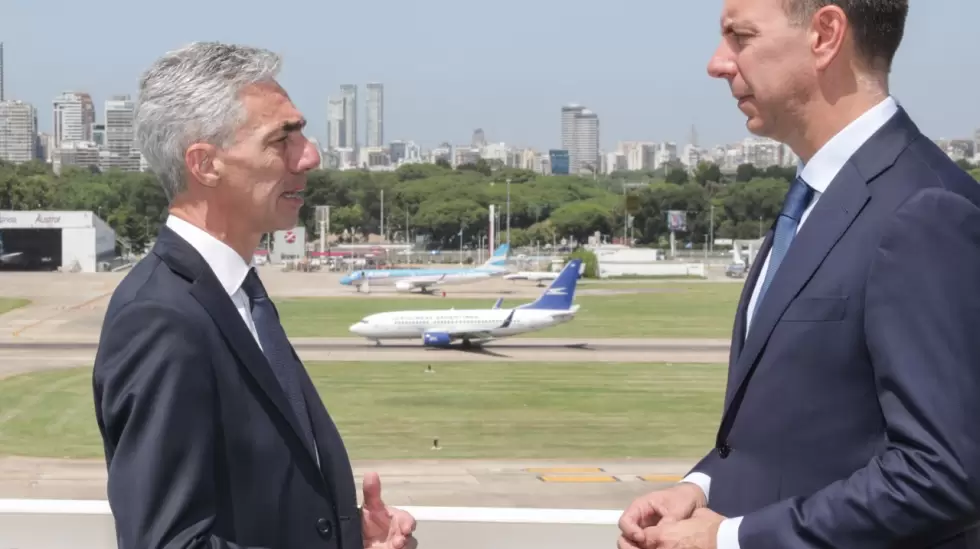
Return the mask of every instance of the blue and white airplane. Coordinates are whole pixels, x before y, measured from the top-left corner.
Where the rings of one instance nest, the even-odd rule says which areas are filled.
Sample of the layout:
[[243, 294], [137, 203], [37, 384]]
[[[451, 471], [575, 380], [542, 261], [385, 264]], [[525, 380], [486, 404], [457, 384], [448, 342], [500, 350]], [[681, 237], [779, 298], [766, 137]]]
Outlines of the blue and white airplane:
[[492, 309], [462, 310], [425, 310], [386, 312], [369, 315], [349, 328], [350, 332], [380, 344], [382, 340], [419, 338], [425, 346], [448, 347], [460, 340], [464, 348], [501, 338], [537, 331], [568, 322], [574, 318], [580, 306], [573, 303], [581, 260], [575, 258], [565, 266], [559, 275], [536, 301], [509, 310], [501, 308], [502, 298], [498, 300]]
[[417, 289], [426, 294], [435, 286], [466, 284], [504, 275], [509, 272], [506, 266], [509, 249], [509, 244], [502, 244], [494, 253], [488, 261], [481, 266], [473, 268], [396, 269], [358, 270], [342, 278], [339, 284], [357, 287], [358, 292], [363, 288], [369, 292], [371, 286], [378, 285], [384, 286], [393, 285], [397, 291], [406, 292]]

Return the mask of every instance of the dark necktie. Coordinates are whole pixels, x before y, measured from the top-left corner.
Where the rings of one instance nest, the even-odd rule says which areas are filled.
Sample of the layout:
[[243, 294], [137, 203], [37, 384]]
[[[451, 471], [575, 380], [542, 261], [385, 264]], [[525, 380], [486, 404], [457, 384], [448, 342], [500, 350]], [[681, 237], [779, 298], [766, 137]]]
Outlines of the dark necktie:
[[781, 211], [777, 219], [767, 272], [760, 288], [753, 313], [753, 317], [757, 313], [772, 280], [796, 235], [801, 217], [815, 192], [798, 176], [792, 184], [787, 194]]
[[251, 303], [251, 314], [264, 353], [298, 419], [307, 441], [315, 448], [314, 439], [304, 397], [301, 390], [299, 370], [302, 366], [293, 355], [291, 347], [274, 307], [254, 269], [250, 269], [242, 286]]

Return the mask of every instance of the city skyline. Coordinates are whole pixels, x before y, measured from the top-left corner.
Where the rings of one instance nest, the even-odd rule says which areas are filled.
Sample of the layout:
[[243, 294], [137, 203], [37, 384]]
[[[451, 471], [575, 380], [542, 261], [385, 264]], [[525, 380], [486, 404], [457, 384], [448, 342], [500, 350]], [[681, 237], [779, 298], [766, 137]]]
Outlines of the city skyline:
[[[596, 40], [570, 42], [563, 35], [594, 2], [568, 1], [561, 10], [509, 0], [499, 0], [499, 10], [480, 10], [481, 17], [467, 17], [465, 26], [443, 12], [454, 13], [448, 0], [427, 0], [423, 9], [408, 9], [397, 3], [368, 6], [342, 4], [329, 9], [310, 2], [288, 31], [270, 31], [264, 18], [253, 15], [257, 0], [192, 6], [202, 17], [182, 18], [191, 5], [188, 0], [177, 0], [154, 17], [154, 25], [123, 24], [129, 14], [121, 0], [95, 0], [88, 4], [59, 6], [59, 17], [52, 19], [37, 4], [14, 0], [0, 23], [0, 40], [5, 42], [6, 96], [37, 105], [42, 132], [51, 128], [50, 100], [65, 90], [86, 90], [97, 104], [119, 93], [135, 96], [139, 73], [161, 53], [196, 39], [216, 39], [264, 46], [284, 54], [283, 83], [310, 122], [310, 136], [327, 143], [327, 97], [344, 83], [384, 82], [384, 142], [407, 139], [429, 148], [444, 142], [467, 144], [474, 129], [482, 127], [489, 142], [546, 150], [560, 147], [560, 124], [553, 111], [568, 103], [586, 104], [601, 118], [600, 148], [609, 152], [620, 141], [649, 140], [685, 143], [691, 126], [697, 126], [702, 145], [734, 142], [750, 136], [724, 82], [709, 79], [706, 64], [717, 43], [720, 1], [701, 1], [655, 6], [636, 1], [621, 1], [603, 8], [630, 15], [593, 30]], [[980, 16], [980, 4], [966, 0], [913, 4], [905, 41], [896, 61], [892, 90], [932, 138], [968, 137], [980, 122], [980, 106], [970, 90], [980, 85], [979, 76], [963, 69], [976, 63], [976, 49], [970, 22]], [[372, 41], [360, 40], [360, 25], [331, 25], [330, 43], [355, 43], [359, 46], [345, 55], [322, 55], [310, 46], [323, 36], [320, 21], [362, 20], [371, 15]], [[89, 32], [85, 48], [63, 48], [47, 35], [66, 35], [89, 20], [94, 28], [110, 12], [115, 23], [112, 36]], [[521, 38], [500, 39], [501, 27]], [[359, 145], [366, 145], [366, 131], [361, 123]], [[207, 20], [222, 20], [222, 28], [214, 29]], [[367, 117], [363, 100], [357, 118]], [[392, 56], [392, 50], [411, 54]]]

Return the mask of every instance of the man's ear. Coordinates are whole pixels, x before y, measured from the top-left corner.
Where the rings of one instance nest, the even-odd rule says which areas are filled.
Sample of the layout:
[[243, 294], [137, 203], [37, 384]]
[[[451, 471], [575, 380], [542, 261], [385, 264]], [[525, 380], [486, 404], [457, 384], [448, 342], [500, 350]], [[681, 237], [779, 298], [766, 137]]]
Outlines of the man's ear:
[[817, 68], [822, 71], [827, 69], [835, 58], [840, 54], [848, 34], [847, 29], [848, 21], [846, 15], [840, 7], [835, 5], [828, 5], [816, 12], [812, 21], [812, 50], [817, 62]]
[[217, 149], [213, 145], [202, 143], [196, 143], [189, 146], [185, 153], [185, 164], [192, 179], [205, 186], [213, 188], [218, 185], [220, 178], [218, 171], [215, 166], [217, 153]]

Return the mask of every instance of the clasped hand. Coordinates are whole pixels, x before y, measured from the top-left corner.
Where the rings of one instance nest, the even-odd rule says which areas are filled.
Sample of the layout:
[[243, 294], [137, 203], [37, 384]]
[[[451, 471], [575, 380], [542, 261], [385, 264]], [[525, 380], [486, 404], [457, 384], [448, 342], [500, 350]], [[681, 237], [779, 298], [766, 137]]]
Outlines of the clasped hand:
[[618, 549], [716, 549], [716, 540], [718, 529], [724, 517], [708, 509], [704, 494], [698, 486], [686, 482], [667, 489], [654, 492], [636, 499], [624, 512], [619, 521], [621, 533], [617, 543]]
[[413, 549], [417, 548], [417, 542], [412, 535], [416, 527], [416, 521], [408, 512], [386, 505], [381, 498], [381, 488], [380, 479], [377, 473], [369, 473], [365, 475], [363, 486], [363, 502], [361, 512], [361, 523], [364, 549]]

